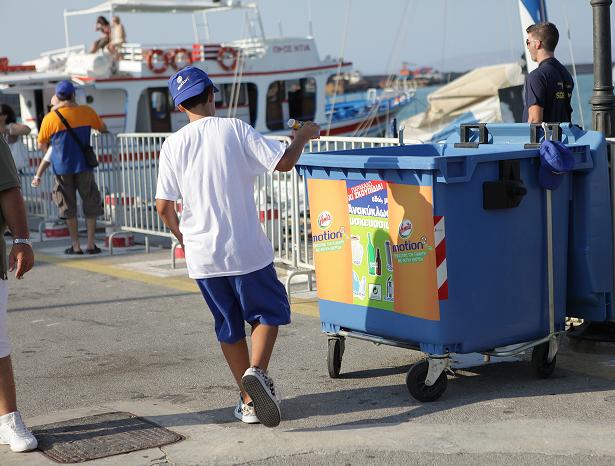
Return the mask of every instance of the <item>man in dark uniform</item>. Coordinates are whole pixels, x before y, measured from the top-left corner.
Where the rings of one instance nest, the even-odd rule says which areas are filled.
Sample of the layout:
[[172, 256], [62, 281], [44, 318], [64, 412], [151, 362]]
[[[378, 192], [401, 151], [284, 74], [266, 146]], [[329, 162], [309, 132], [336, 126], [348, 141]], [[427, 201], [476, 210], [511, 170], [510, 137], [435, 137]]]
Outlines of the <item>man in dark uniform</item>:
[[547, 22], [532, 25], [527, 28], [528, 37], [526, 43], [532, 60], [538, 63], [538, 67], [527, 76], [524, 93], [525, 101], [523, 121], [531, 123], [552, 122], [570, 122], [572, 113], [571, 100], [574, 82], [569, 72], [553, 55], [559, 39], [559, 33], [555, 25]]

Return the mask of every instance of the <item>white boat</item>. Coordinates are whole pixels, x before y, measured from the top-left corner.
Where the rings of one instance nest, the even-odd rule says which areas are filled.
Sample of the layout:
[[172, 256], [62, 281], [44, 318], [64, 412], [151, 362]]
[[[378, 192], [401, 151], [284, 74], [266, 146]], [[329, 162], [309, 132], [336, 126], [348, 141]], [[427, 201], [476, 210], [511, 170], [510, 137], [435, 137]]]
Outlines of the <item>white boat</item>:
[[[241, 118], [263, 133], [288, 133], [285, 123], [289, 118], [317, 121], [329, 135], [380, 135], [398, 112], [411, 102], [414, 90], [400, 87], [392, 91], [372, 93], [372, 97], [339, 104], [335, 98], [327, 104], [326, 83], [332, 75], [352, 72], [352, 64], [328, 57], [321, 60], [313, 37], [265, 38], [258, 6], [234, 0], [221, 1], [201, 0], [108, 0], [92, 8], [65, 12], [66, 48], [42, 53], [39, 58], [15, 67], [0, 63], [5, 73], [0, 76], [0, 92], [19, 94], [22, 121], [36, 131], [45, 113], [57, 82], [68, 78], [78, 86], [77, 96], [78, 102], [90, 104], [104, 120], [111, 132], [173, 132], [188, 122], [186, 116], [174, 108], [167, 89], [167, 79], [178, 69], [190, 64], [206, 70], [221, 91], [216, 94], [218, 115]], [[68, 18], [85, 15], [148, 13], [192, 12], [194, 43], [181, 45], [125, 43], [117, 56], [107, 52], [89, 53], [84, 45], [70, 46]], [[226, 43], [215, 42], [209, 36], [208, 15], [240, 10], [243, 14], [249, 35]]]

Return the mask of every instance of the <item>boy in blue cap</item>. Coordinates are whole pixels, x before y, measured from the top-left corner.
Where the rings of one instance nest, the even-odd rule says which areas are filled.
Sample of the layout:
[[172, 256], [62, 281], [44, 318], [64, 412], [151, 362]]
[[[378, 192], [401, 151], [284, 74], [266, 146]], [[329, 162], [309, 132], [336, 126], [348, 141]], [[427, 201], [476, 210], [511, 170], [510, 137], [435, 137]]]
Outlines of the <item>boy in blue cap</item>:
[[[279, 326], [290, 323], [290, 308], [284, 288], [277, 278], [273, 263], [273, 249], [260, 225], [253, 196], [255, 178], [266, 172], [293, 170], [308, 140], [319, 137], [320, 127], [312, 122], [305, 123], [295, 134], [293, 142], [287, 147], [279, 142], [266, 139], [248, 124], [239, 119], [215, 117], [215, 102], [213, 94], [218, 91], [206, 73], [199, 68], [188, 66], [169, 78], [168, 86], [175, 105], [188, 116], [190, 123], [165, 140], [160, 153], [156, 205], [159, 215], [181, 244], [185, 252], [189, 276], [195, 279], [214, 317], [216, 333], [224, 355], [240, 390], [240, 399], [233, 415], [247, 423], [261, 423], [269, 427], [277, 426], [281, 419], [280, 406], [273, 381], [267, 371]], [[246, 343], [245, 322], [251, 325], [251, 358]], [[175, 211], [175, 202], [181, 198], [183, 205], [181, 223]]]

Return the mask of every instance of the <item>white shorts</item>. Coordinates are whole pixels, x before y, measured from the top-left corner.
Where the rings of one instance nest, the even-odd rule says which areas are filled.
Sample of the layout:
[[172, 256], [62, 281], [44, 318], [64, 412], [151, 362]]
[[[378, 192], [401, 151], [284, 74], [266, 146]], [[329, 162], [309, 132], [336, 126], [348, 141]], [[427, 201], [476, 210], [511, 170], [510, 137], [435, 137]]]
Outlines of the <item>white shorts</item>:
[[8, 288], [8, 280], [0, 280], [0, 359], [9, 356], [11, 352], [11, 346], [8, 338], [7, 323]]

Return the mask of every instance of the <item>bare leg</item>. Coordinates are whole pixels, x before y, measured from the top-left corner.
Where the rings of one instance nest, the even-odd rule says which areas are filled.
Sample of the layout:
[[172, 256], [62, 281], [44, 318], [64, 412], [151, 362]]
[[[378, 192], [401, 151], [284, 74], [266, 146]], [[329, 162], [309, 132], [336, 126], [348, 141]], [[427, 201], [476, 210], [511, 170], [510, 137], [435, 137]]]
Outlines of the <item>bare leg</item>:
[[86, 218], [87, 234], [88, 248], [89, 250], [93, 250], [95, 246], [95, 239], [96, 223], [96, 219], [95, 217], [93, 218]]
[[270, 326], [256, 322], [252, 326], [252, 334], [251, 338], [252, 342], [252, 366], [256, 366], [265, 371], [267, 370], [270, 359], [278, 333], [278, 326]]
[[78, 234], [78, 224], [76, 218], [71, 218], [66, 220], [67, 222], [72, 243], [73, 251], [77, 251], [81, 250]]
[[241, 340], [232, 344], [220, 342], [220, 344], [224, 355], [239, 388], [244, 402], [247, 403], [252, 400], [242, 387], [241, 379], [245, 372], [250, 366], [250, 359], [245, 337]]
[[16, 393], [11, 360], [10, 356], [0, 358], [0, 416], [13, 412], [17, 410], [16, 403]]

